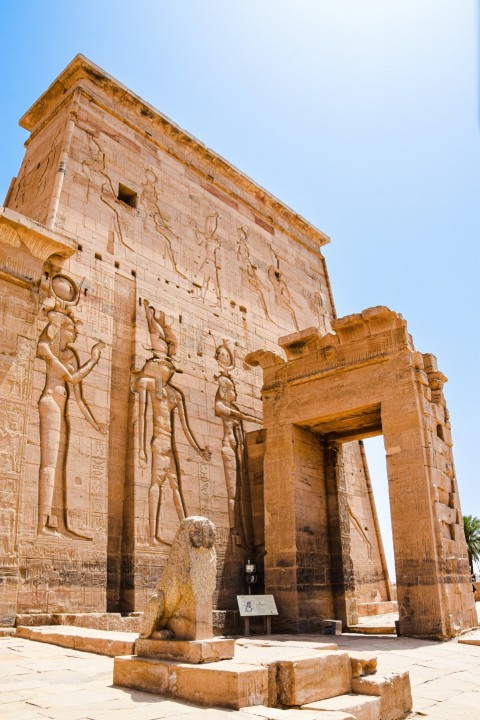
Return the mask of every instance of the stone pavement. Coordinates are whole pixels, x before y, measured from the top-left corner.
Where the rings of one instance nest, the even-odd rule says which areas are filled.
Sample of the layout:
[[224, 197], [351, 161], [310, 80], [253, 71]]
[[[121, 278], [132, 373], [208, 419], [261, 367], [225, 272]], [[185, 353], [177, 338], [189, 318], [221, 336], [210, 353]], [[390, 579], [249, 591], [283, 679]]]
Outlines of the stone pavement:
[[[172, 720], [177, 717], [181, 720], [258, 720], [251, 710], [247, 712], [196, 707], [185, 703], [123, 688], [112, 687], [112, 658], [78, 651], [10, 636], [0, 638], [0, 720], [105, 720]], [[444, 643], [387, 636], [365, 636], [345, 634], [334, 638], [305, 636], [272, 636], [272, 639], [286, 645], [304, 640], [317, 642], [333, 639], [341, 649], [373, 652], [378, 656], [378, 674], [409, 669], [414, 701], [412, 717], [426, 717], [432, 720], [480, 720], [480, 646], [461, 644], [456, 640]], [[268, 638], [242, 639], [242, 646], [248, 645], [254, 655]], [[300, 711], [306, 720], [310, 720], [309, 713]], [[470, 634], [478, 637], [480, 630]]]

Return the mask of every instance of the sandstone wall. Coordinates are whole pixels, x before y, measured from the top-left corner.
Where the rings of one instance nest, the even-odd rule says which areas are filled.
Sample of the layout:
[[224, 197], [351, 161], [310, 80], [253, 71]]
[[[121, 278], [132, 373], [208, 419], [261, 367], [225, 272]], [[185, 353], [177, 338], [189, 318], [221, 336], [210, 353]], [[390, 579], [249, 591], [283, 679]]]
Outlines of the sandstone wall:
[[[8, 372], [22, 374], [22, 382], [9, 381], [2, 428], [4, 445], [2, 523], [7, 535], [2, 564], [8, 587], [2, 609], [4, 619], [16, 610], [56, 612], [141, 609], [157, 580], [182, 515], [205, 514], [217, 525], [218, 576], [216, 606], [234, 608], [236, 592], [244, 591], [242, 567], [247, 558], [263, 552], [262, 475], [249, 464], [246, 434], [261, 427], [261, 372], [243, 363], [245, 355], [254, 350], [276, 348], [278, 336], [312, 325], [326, 332], [335, 313], [321, 248], [328, 238], [87, 60], [79, 55], [20, 121], [31, 132], [22, 166], [9, 194], [7, 207], [18, 214], [13, 232], [22, 235], [25, 216], [34, 220], [40, 237], [55, 233], [59, 244], [36, 258], [36, 278], [7, 267], [1, 305], [7, 329], [3, 362]], [[360, 462], [352, 455], [351, 472], [363, 482]], [[0, 248], [9, 243], [4, 227]], [[308, 540], [304, 552], [316, 552]]]

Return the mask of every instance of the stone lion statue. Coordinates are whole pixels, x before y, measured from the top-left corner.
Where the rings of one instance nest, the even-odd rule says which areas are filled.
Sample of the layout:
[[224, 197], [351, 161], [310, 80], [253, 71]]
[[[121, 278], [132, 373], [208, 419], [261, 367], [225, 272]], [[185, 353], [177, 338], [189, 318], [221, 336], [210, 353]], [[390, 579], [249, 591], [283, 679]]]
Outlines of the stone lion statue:
[[167, 562], [154, 593], [148, 601], [143, 616], [140, 634], [140, 638], [190, 640], [203, 640], [213, 637], [212, 616], [212, 598], [216, 584], [215, 526], [209, 519], [199, 516], [192, 516], [182, 520], [172, 545]]

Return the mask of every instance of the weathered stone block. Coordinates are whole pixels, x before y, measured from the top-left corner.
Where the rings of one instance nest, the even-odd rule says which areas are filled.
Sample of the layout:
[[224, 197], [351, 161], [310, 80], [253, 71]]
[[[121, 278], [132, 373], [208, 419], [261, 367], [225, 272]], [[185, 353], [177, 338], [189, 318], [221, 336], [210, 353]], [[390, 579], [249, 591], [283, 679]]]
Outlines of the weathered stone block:
[[119, 633], [92, 629], [66, 626], [28, 627], [21, 626], [16, 629], [15, 636], [36, 641], [54, 644], [59, 646], [113, 657], [132, 652], [134, 647], [134, 637], [125, 633]]
[[167, 661], [140, 658], [136, 656], [131, 655], [129, 656], [118, 656], [114, 658], [113, 681], [114, 685], [131, 688], [157, 694], [171, 694], [169, 691], [169, 671], [170, 663]]
[[375, 673], [377, 668], [377, 660], [376, 656], [366, 652], [349, 651], [348, 652], [350, 659], [352, 673], [352, 677], [354, 678]]
[[241, 709], [242, 713], [249, 714], [256, 718], [262, 718], [262, 720], [357, 720], [354, 716], [349, 713], [338, 711], [324, 711], [301, 709], [282, 709], [259, 706], [247, 707]]
[[297, 706], [349, 692], [351, 684], [351, 671], [349, 658], [347, 652], [327, 651], [318, 654], [318, 656], [290, 661], [282, 661], [278, 662], [276, 677], [278, 703], [282, 705]]
[[196, 664], [214, 662], [234, 658], [235, 643], [233, 639], [221, 638], [214, 638], [209, 640], [195, 641], [148, 639], [139, 638], [135, 643], [135, 654], [142, 657], [164, 659]]
[[316, 710], [324, 712], [337, 711], [350, 713], [356, 720], [383, 720], [380, 714], [380, 698], [364, 695], [353, 695], [349, 694], [335, 697], [308, 704], [302, 706], [302, 710]]
[[380, 697], [380, 716], [382, 720], [396, 720], [405, 716], [412, 708], [412, 698], [409, 673], [404, 671], [403, 673], [394, 673], [384, 676], [374, 676], [354, 678], [352, 681], [352, 692], [360, 694], [376, 696]]
[[201, 705], [225, 707], [236, 709], [250, 705], [266, 704], [267, 700], [267, 670], [263, 667], [226, 661], [211, 664], [191, 665], [135, 656], [115, 657], [113, 683], [117, 685], [133, 688], [157, 694], [163, 694], [190, 701]]

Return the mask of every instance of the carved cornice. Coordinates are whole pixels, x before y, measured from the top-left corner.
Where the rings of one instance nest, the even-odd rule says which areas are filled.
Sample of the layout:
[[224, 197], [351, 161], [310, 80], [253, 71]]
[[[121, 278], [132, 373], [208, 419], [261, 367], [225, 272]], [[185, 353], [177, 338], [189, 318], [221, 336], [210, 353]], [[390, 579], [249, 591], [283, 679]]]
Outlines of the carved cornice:
[[75, 241], [71, 238], [48, 229], [39, 223], [11, 209], [0, 207], [0, 275], [12, 282], [28, 287], [38, 282], [41, 276], [43, 265], [53, 254], [66, 259], [75, 253], [76, 247]]
[[232, 201], [247, 204], [260, 216], [254, 220], [261, 226], [278, 224], [281, 230], [311, 250], [318, 252], [320, 247], [330, 242], [330, 238], [319, 230], [194, 137], [186, 132], [168, 118], [79, 53], [20, 120], [20, 125], [35, 135], [56, 111], [63, 105], [74, 90], [80, 87], [90, 100], [119, 118], [125, 123], [198, 173], [207, 185], [206, 189], [215, 194], [220, 191]]
[[404, 353], [407, 357], [416, 352], [403, 317], [384, 306], [376, 306], [355, 314], [339, 318], [332, 321], [333, 332], [321, 335], [317, 328], [310, 328], [279, 338], [279, 344], [286, 353], [287, 359], [285, 363], [273, 353], [262, 351], [248, 354], [246, 361], [251, 365], [260, 365], [264, 372], [264, 383], [263, 392], [268, 392], [282, 383], [298, 384], [332, 373], [337, 373], [368, 365], [387, 361], [399, 353]]

